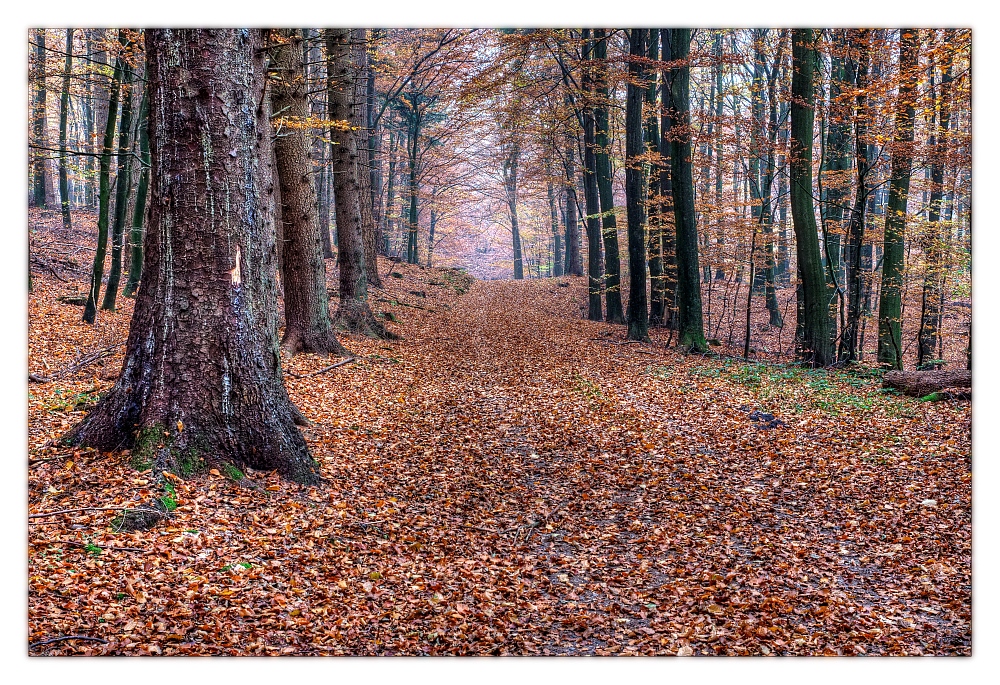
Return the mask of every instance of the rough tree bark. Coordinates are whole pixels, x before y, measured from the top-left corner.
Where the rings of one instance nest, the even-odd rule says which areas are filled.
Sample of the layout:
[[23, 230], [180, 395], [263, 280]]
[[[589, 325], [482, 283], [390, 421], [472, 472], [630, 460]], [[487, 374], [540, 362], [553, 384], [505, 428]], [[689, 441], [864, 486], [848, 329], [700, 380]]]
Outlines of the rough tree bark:
[[336, 338], [330, 321], [325, 265], [314, 184], [308, 175], [311, 169], [310, 146], [305, 129], [301, 125], [309, 116], [301, 34], [298, 30], [284, 29], [279, 32], [282, 43], [274, 48], [271, 70], [277, 76], [270, 81], [272, 108], [277, 113], [277, 135], [274, 145], [277, 180], [280, 190], [283, 245], [282, 263], [285, 321], [285, 331], [281, 345], [289, 354], [308, 353], [346, 355], [347, 351]]
[[950, 371], [942, 370], [940, 371], [915, 371], [911, 372], [899, 371], [888, 371], [883, 378], [883, 387], [897, 389], [910, 396], [921, 397], [949, 388], [971, 388], [972, 382], [972, 375], [970, 370], [956, 370]]
[[816, 367], [825, 367], [833, 362], [833, 347], [829, 332], [830, 314], [827, 301], [828, 295], [821, 261], [813, 201], [812, 174], [812, 151], [814, 120], [814, 95], [813, 80], [817, 59], [813, 29], [793, 29], [792, 34], [793, 69], [792, 84], [790, 155], [790, 192], [801, 292], [797, 331], [800, 359]]
[[904, 264], [904, 244], [914, 136], [915, 107], [913, 99], [918, 58], [919, 39], [917, 29], [900, 29], [901, 34], [898, 52], [900, 83], [896, 104], [888, 205], [884, 228], [882, 278], [878, 317], [879, 329], [877, 359], [879, 363], [902, 371], [902, 342], [901, 338], [902, 308], [901, 300]]
[[264, 32], [260, 30], [181, 30], [147, 30], [146, 39], [150, 94], [151, 200], [143, 285], [137, 297], [122, 371], [114, 387], [66, 437], [67, 442], [105, 449], [132, 448], [132, 461], [141, 468], [187, 470], [201, 461], [267, 470], [304, 483], [318, 482], [317, 468], [295, 423], [297, 413], [283, 386], [277, 336], [276, 239], [271, 197], [273, 185], [265, 159], [270, 155], [270, 121], [264, 102]]
[[630, 288], [627, 316], [628, 330], [627, 335], [628, 340], [649, 341], [646, 283], [646, 261], [644, 196], [641, 163], [637, 160], [643, 153], [643, 132], [642, 109], [644, 89], [640, 83], [644, 71], [641, 63], [633, 58], [645, 58], [645, 29], [629, 29], [630, 56], [626, 106], [626, 211], [627, 215]]
[[[363, 235], [361, 203], [363, 199], [358, 178], [360, 166], [356, 134], [339, 126], [334, 126], [329, 133], [333, 144], [331, 170], [334, 176], [334, 188], [338, 252], [340, 302], [334, 318], [335, 325], [349, 331], [373, 337], [386, 338], [390, 336], [382, 323], [374, 316], [368, 301], [368, 283]], [[349, 29], [327, 29], [326, 34], [328, 84], [327, 88], [329, 117], [335, 121], [352, 121], [352, 98], [354, 91], [354, 72], [351, 62], [351, 41]]]
[[355, 146], [358, 152], [355, 162], [360, 198], [359, 204], [362, 220], [362, 235], [364, 247], [366, 279], [369, 287], [381, 288], [382, 284], [377, 264], [377, 257], [379, 249], [379, 232], [374, 211], [375, 203], [373, 179], [369, 162], [372, 152], [369, 146], [370, 134], [370, 119], [368, 103], [368, 86], [370, 69], [368, 49], [368, 29], [351, 29], [351, 57], [353, 84], [351, 108], [351, 121], [354, 128]]

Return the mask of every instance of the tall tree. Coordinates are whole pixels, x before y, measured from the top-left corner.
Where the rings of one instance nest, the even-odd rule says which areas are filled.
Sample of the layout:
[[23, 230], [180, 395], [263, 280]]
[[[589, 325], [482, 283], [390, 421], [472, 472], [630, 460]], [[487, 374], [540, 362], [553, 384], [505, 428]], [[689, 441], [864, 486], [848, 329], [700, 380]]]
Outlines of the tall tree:
[[[334, 319], [336, 325], [350, 331], [374, 337], [390, 337], [384, 326], [374, 315], [368, 301], [368, 285], [363, 236], [361, 203], [363, 198], [358, 178], [360, 169], [357, 136], [350, 126], [334, 125], [330, 131], [330, 138], [333, 143], [331, 171], [334, 175], [334, 196], [338, 242], [338, 258], [340, 303]], [[326, 29], [326, 35], [328, 84], [327, 89], [329, 117], [336, 122], [351, 122], [354, 87], [354, 71], [351, 61], [351, 31], [347, 29]]]
[[678, 331], [678, 345], [684, 349], [703, 352], [709, 349], [704, 335], [698, 252], [698, 236], [696, 222], [692, 165], [690, 109], [689, 94], [690, 68], [688, 64], [691, 36], [691, 29], [674, 29], [671, 34], [671, 59], [680, 63], [673, 75], [671, 85], [671, 174], [676, 236]]
[[368, 86], [370, 69], [368, 43], [368, 28], [351, 29], [351, 62], [353, 70], [353, 84], [351, 110], [352, 135], [356, 138], [355, 145], [358, 155], [354, 163], [361, 197], [359, 204], [362, 220], [362, 234], [365, 257], [366, 276], [369, 287], [382, 287], [377, 265], [377, 256], [379, 248], [379, 233], [376, 221], [374, 196], [375, 190], [370, 168], [371, 150], [369, 146], [372, 117], [368, 101]]
[[578, 204], [576, 180], [576, 161], [575, 156], [576, 140], [568, 131], [566, 137], [566, 146], [564, 160], [565, 181], [564, 200], [566, 219], [566, 266], [565, 271], [568, 275], [577, 276], [583, 276], [581, 240], [578, 222]]
[[65, 64], [60, 105], [59, 140], [60, 155], [59, 160], [59, 182], [60, 198], [64, 229], [68, 231], [72, 229], [70, 207], [71, 199], [68, 172], [67, 144], [70, 85], [72, 69], [73, 45], [74, 29], [66, 28], [66, 47]]
[[[98, 237], [95, 256], [92, 269], [90, 288], [84, 310], [83, 321], [87, 323], [94, 323], [97, 311], [97, 302], [102, 284], [107, 247], [108, 229], [110, 206], [110, 171], [119, 98], [120, 85], [123, 77], [123, 61], [120, 56], [116, 60], [109, 95], [105, 130], [99, 168], [99, 196]], [[129, 42], [124, 30], [119, 30], [119, 42], [123, 47]]]
[[549, 207], [550, 221], [553, 238], [553, 249], [552, 276], [557, 277], [563, 275], [563, 260], [562, 237], [559, 222], [559, 217], [553, 180], [553, 173], [550, 156], [544, 159], [544, 165], [546, 176], [546, 190]]
[[34, 30], [35, 50], [35, 88], [33, 102], [32, 117], [34, 144], [39, 147], [35, 150], [34, 161], [34, 168], [32, 188], [32, 204], [37, 207], [46, 208], [49, 194], [48, 189], [48, 164], [47, 157], [49, 153], [47, 146], [47, 114], [46, 107], [47, 99], [46, 76], [46, 30], [41, 28]]
[[899, 72], [899, 89], [896, 101], [888, 206], [885, 221], [883, 245], [882, 281], [878, 316], [879, 328], [877, 362], [897, 370], [902, 370], [902, 347], [901, 334], [905, 228], [912, 162], [915, 113], [914, 95], [918, 63], [919, 39], [917, 29], [900, 29], [898, 54]]
[[851, 61], [856, 73], [853, 80], [856, 85], [854, 116], [855, 140], [855, 199], [848, 224], [845, 249], [846, 283], [848, 309], [844, 329], [841, 334], [838, 355], [839, 361], [854, 361], [860, 359], [858, 346], [862, 311], [862, 291], [864, 286], [862, 275], [862, 252], [866, 222], [866, 213], [869, 196], [871, 160], [869, 153], [868, 134], [869, 125], [868, 98], [871, 30], [861, 29], [852, 35], [851, 46], [856, 53], [856, 59]]
[[[671, 173], [672, 163], [671, 123], [672, 115], [672, 85], [674, 69], [663, 69], [662, 74], [663, 80], [660, 125], [659, 153], [661, 161], [659, 172], [659, 201], [658, 210], [661, 221], [661, 254], [664, 309], [663, 325], [672, 330], [677, 330], [677, 283], [676, 232]], [[673, 59], [671, 49], [673, 29], [661, 28], [662, 61], [669, 62]]]
[[584, 191], [586, 215], [586, 228], [588, 247], [588, 319], [594, 321], [602, 321], [601, 285], [603, 273], [601, 222], [601, 214], [597, 176], [594, 100], [594, 84], [592, 60], [594, 51], [594, 43], [588, 28], [582, 31], [583, 48], [582, 53], [583, 64], [581, 78], [583, 106], [580, 112], [582, 118], [584, 138]]
[[270, 81], [272, 107], [276, 113], [277, 134], [274, 142], [275, 164], [280, 192], [283, 245], [282, 253], [285, 329], [282, 345], [289, 353], [347, 354], [334, 334], [330, 318], [325, 266], [314, 184], [309, 176], [312, 166], [309, 142], [305, 125], [309, 115], [301, 33], [293, 28], [274, 32], [279, 43], [273, 48], [273, 61], [271, 69], [275, 76]]
[[151, 186], [150, 227], [146, 242], [146, 267], [131, 323], [123, 367], [117, 383], [66, 437], [67, 442], [109, 450], [130, 446], [134, 463], [142, 468], [175, 469], [198, 461], [267, 470], [304, 483], [318, 482], [317, 468], [294, 422], [298, 414], [283, 387], [277, 336], [276, 237], [270, 197], [274, 185], [262, 160], [270, 156], [270, 123], [264, 95], [264, 32], [260, 30], [147, 30], [146, 35], [150, 101]]
[[[953, 56], [951, 51], [946, 49], [942, 57], [940, 84], [934, 98], [935, 114], [929, 144], [931, 158], [930, 173], [931, 184], [926, 227], [921, 242], [925, 262], [918, 344], [917, 369], [933, 368], [941, 332], [940, 324], [943, 311], [944, 254], [946, 241], [945, 231], [941, 221], [944, 201], [944, 175], [948, 149], [948, 135], [951, 118], [950, 88], [953, 77]], [[955, 30], [949, 29], [945, 32], [946, 37], [953, 38]], [[946, 40], [945, 45], [952, 41]]]
[[799, 355], [802, 360], [816, 367], [825, 367], [833, 362], [833, 348], [830, 336], [830, 313], [827, 305], [828, 297], [821, 259], [813, 202], [812, 165], [812, 150], [814, 126], [814, 92], [813, 81], [817, 60], [814, 30], [806, 28], [792, 30], [792, 53], [793, 67], [791, 101], [790, 166], [789, 170], [792, 214], [800, 283], [800, 300], [798, 328]]
[[[651, 69], [647, 74], [647, 87], [644, 93], [645, 113], [645, 140], [646, 154], [651, 161], [646, 165], [645, 183], [648, 209], [647, 258], [650, 280], [650, 325], [659, 326], [664, 325], [665, 313], [665, 294], [663, 270], [663, 218], [658, 209], [659, 183], [659, 168], [662, 163], [658, 155], [659, 139], [659, 109], [657, 105], [657, 71]], [[647, 58], [654, 62], [660, 60], [660, 29], [647, 29]]]
[[113, 311], [115, 308], [122, 270], [122, 252], [125, 224], [127, 219], [128, 201], [131, 190], [132, 178], [132, 143], [131, 139], [132, 129], [133, 71], [130, 62], [132, 41], [124, 48], [130, 53], [122, 57], [126, 60], [123, 67], [122, 84], [122, 102], [117, 161], [115, 212], [114, 220], [111, 230], [112, 254], [107, 286], [101, 309]]
[[613, 192], [610, 156], [609, 115], [610, 100], [609, 95], [607, 53], [607, 38], [605, 29], [595, 29], [594, 58], [596, 62], [596, 94], [594, 110], [595, 130], [596, 174], [599, 193], [604, 251], [605, 276], [606, 322], [624, 324], [625, 320], [621, 294], [621, 284], [619, 244]]
[[[139, 151], [142, 167], [137, 188], [130, 235], [131, 254], [129, 270], [129, 277], [123, 292], [124, 297], [133, 297], [140, 283], [142, 271], [145, 218], [149, 180], [150, 157], [148, 131], [148, 88], [144, 87], [139, 113]], [[147, 76], [143, 81], [149, 81]]]
[[629, 29], [629, 78], [626, 97], [626, 210], [628, 226], [628, 240], [630, 289], [627, 316], [628, 329], [627, 339], [649, 342], [648, 327], [645, 227], [643, 173], [640, 158], [643, 154], [643, 100], [645, 88], [642, 81], [644, 73], [642, 61], [645, 57], [645, 45], [646, 29]]

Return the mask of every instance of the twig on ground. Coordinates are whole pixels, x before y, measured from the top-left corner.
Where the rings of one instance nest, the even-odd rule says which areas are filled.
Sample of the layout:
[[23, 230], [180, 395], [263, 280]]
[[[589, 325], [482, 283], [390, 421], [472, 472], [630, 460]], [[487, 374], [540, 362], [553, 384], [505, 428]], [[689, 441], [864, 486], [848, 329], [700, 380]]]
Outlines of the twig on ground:
[[81, 635], [68, 635], [35, 642], [29, 644], [29, 649], [39, 646], [61, 641], [70, 640], [81, 640], [98, 642], [104, 644], [109, 644], [106, 640], [96, 637]]
[[29, 519], [46, 517], [69, 513], [75, 513], [89, 511], [119, 511], [126, 509], [137, 511], [156, 511], [151, 509], [140, 507], [124, 505], [113, 507], [85, 507], [81, 508], [60, 510], [51, 512], [46, 512], [28, 515]]
[[305, 378], [321, 374], [338, 367], [357, 361], [358, 357], [351, 357], [313, 372], [302, 374], [298, 374], [288, 371], [287, 374], [295, 378]]
[[[136, 552], [144, 553], [149, 551], [141, 548], [121, 547], [102, 547], [95, 543], [91, 543], [103, 550], [113, 551]], [[43, 544], [53, 545], [60, 544], [87, 549], [88, 545], [74, 541], [56, 539]]]
[[71, 374], [101, 359], [111, 355], [111, 352], [116, 348], [125, 344], [125, 341], [121, 341], [103, 349], [86, 354], [77, 362], [58, 371], [47, 377], [30, 374], [29, 380], [35, 382], [43, 383], [57, 380], [63, 377]]

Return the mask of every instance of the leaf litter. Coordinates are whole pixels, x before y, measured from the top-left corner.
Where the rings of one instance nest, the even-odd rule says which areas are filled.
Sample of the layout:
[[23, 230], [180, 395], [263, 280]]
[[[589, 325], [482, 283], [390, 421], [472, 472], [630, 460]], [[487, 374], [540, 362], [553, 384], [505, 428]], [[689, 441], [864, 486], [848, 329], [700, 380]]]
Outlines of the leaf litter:
[[[53, 382], [29, 385], [29, 514], [88, 507], [140, 508], [167, 496], [176, 506], [149, 530], [127, 531], [112, 524], [121, 511], [84, 511], [30, 520], [29, 528], [29, 640], [32, 654], [127, 655], [308, 655], [581, 654], [702, 655], [967, 655], [971, 653], [971, 414], [969, 402], [928, 403], [882, 394], [875, 373], [819, 371], [679, 354], [666, 346], [668, 332], [654, 329], [651, 344], [621, 346], [622, 328], [578, 318], [586, 293], [585, 278], [471, 282], [458, 271], [381, 263], [395, 273], [373, 299], [402, 340], [389, 342], [341, 336], [358, 361], [312, 376], [335, 360], [309, 354], [285, 360], [288, 393], [312, 424], [302, 430], [325, 481], [318, 488], [291, 484], [270, 473], [206, 472], [168, 478], [172, 491], [128, 465], [128, 452], [103, 453], [50, 446], [114, 383], [124, 347]], [[126, 338], [132, 302], [121, 297], [119, 312], [100, 312], [96, 327], [80, 323], [80, 309], [56, 299], [86, 289], [86, 274], [35, 269], [30, 305], [29, 373], [47, 374]], [[58, 213], [33, 218], [58, 236]], [[51, 247], [37, 249], [47, 265], [63, 256]]]

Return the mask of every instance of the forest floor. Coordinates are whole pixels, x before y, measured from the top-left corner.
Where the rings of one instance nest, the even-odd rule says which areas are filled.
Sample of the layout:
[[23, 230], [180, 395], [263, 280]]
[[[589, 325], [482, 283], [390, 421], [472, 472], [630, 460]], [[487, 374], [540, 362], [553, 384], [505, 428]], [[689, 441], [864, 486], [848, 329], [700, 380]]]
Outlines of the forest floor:
[[580, 320], [586, 285], [583, 278], [471, 282], [458, 271], [397, 265], [372, 303], [398, 320], [388, 325], [403, 338], [390, 343], [342, 335], [357, 362], [306, 378], [292, 377], [325, 368], [332, 360], [308, 354], [285, 361], [289, 394], [313, 425], [302, 429], [325, 482], [313, 488], [288, 483], [269, 473], [173, 475], [162, 481], [128, 467], [128, 454], [45, 446], [76, 423], [116, 378], [124, 346], [88, 366], [58, 373], [125, 339], [133, 301], [122, 298], [119, 312], [100, 312], [95, 327], [80, 322], [81, 308], [56, 299], [87, 288], [87, 258], [65, 263], [78, 239], [52, 232], [32, 236], [34, 291], [29, 297], [29, 372], [55, 379], [29, 385], [29, 513], [142, 504], [161, 497], [177, 504], [169, 518], [147, 532], [114, 532], [115, 511], [78, 512], [29, 519], [29, 640], [33, 643], [76, 634], [104, 641], [64, 640], [31, 647], [31, 654], [561, 654], [870, 654], [971, 654], [971, 403], [924, 401], [884, 394], [873, 370], [827, 371], [677, 354], [658, 329], [651, 344], [625, 344], [623, 327]]

